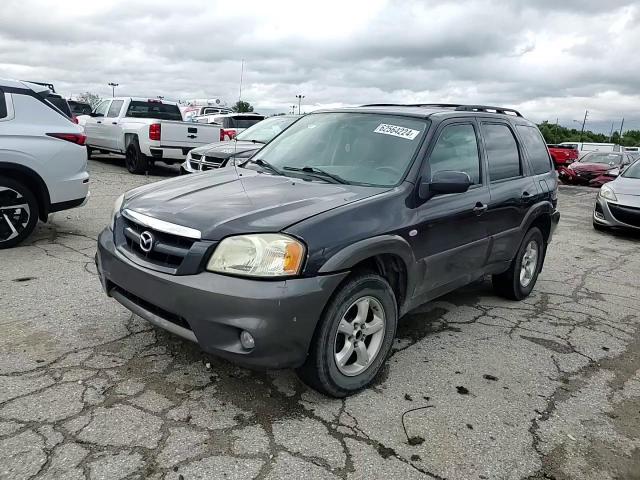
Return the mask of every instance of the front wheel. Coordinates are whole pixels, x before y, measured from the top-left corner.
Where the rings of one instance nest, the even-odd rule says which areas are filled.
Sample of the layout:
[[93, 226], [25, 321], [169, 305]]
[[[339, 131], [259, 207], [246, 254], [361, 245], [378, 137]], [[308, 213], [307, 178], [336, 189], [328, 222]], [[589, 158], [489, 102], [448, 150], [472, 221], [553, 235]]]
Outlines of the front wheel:
[[521, 300], [525, 298], [530, 294], [534, 287], [543, 264], [545, 253], [545, 246], [543, 237], [540, 229], [536, 227], [532, 227], [526, 234], [516, 255], [511, 264], [510, 268], [506, 272], [492, 276], [492, 281], [494, 289], [499, 295], [514, 300]]
[[36, 198], [32, 192], [21, 183], [12, 179], [0, 176], [0, 249], [9, 248], [14, 246], [21, 242], [32, 233], [35, 227], [38, 219], [38, 204]]
[[393, 290], [385, 279], [375, 274], [360, 274], [348, 280], [336, 293], [327, 306], [316, 330], [306, 362], [298, 371], [299, 377], [308, 385], [321, 392], [334, 397], [345, 397], [369, 385], [381, 368], [391, 348], [397, 325], [397, 305]]

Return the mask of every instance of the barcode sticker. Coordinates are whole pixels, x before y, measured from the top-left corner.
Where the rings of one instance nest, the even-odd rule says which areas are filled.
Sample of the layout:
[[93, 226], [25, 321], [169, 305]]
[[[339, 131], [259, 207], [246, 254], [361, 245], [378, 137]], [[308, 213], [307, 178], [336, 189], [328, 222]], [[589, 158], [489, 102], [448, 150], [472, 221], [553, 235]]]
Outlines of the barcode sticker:
[[420, 132], [420, 131], [404, 127], [387, 124], [380, 124], [374, 131], [374, 133], [377, 133], [394, 136], [410, 140], [414, 140]]

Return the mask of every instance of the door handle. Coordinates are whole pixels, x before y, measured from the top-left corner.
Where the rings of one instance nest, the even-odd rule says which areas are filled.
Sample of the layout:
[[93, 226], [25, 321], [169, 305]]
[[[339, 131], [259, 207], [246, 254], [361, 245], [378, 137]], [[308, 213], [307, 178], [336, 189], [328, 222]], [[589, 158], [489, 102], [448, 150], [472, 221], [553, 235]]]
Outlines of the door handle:
[[488, 209], [488, 205], [478, 202], [473, 209], [473, 212], [477, 215], [482, 215]]
[[97, 124], [101, 124], [103, 122], [101, 121], [96, 121]]
[[112, 125], [116, 125], [119, 123], [117, 122], [112, 122]]

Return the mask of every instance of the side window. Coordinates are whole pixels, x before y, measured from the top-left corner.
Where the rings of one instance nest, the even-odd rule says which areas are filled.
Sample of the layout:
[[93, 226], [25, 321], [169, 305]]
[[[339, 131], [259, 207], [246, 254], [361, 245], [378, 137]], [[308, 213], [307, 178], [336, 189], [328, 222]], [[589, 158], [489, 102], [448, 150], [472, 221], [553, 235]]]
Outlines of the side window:
[[472, 184], [481, 184], [480, 164], [480, 160], [476, 135], [473, 125], [469, 124], [456, 124], [445, 127], [440, 134], [429, 159], [430, 170], [432, 175], [437, 172], [446, 171], [461, 171], [467, 173], [471, 180]]
[[109, 108], [108, 112], [106, 116], [111, 118], [116, 117], [119, 115], [121, 109], [124, 102], [123, 100], [114, 100]]
[[529, 126], [519, 125], [516, 128], [522, 139], [530, 160], [533, 173], [537, 175], [549, 172], [552, 168], [549, 156], [548, 150], [537, 128]]
[[496, 124], [482, 123], [482, 131], [485, 143], [489, 172], [490, 181], [493, 182], [505, 179], [521, 176], [522, 172], [520, 157], [516, 140], [510, 128], [503, 124]]
[[5, 96], [5, 94], [0, 88], [0, 119], [5, 118], [7, 115], [7, 108]]
[[96, 108], [94, 114], [98, 117], [104, 117], [109, 105], [111, 101], [112, 100], [103, 100]]

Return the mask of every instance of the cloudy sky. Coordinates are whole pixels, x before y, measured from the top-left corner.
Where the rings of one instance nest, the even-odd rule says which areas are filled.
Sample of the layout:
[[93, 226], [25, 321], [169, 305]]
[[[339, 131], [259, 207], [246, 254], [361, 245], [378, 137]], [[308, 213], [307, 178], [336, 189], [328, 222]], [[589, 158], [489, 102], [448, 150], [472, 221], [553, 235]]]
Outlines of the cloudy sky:
[[640, 128], [640, 2], [628, 0], [385, 1], [381, 0], [264, 1], [160, 0], [109, 0], [91, 1], [3, 0], [0, 17], [0, 77], [52, 82], [61, 93], [71, 95], [89, 91], [106, 97], [112, 94], [107, 82], [118, 82], [117, 95], [163, 96], [174, 99], [219, 97], [231, 104], [237, 100], [242, 58], [245, 62], [242, 97], [264, 113], [288, 111], [298, 93], [305, 94], [303, 112], [319, 107], [382, 102], [466, 102], [513, 106], [535, 121], [548, 120], [571, 126], [589, 110], [588, 128], [608, 132], [612, 122], [625, 117], [625, 128]]

